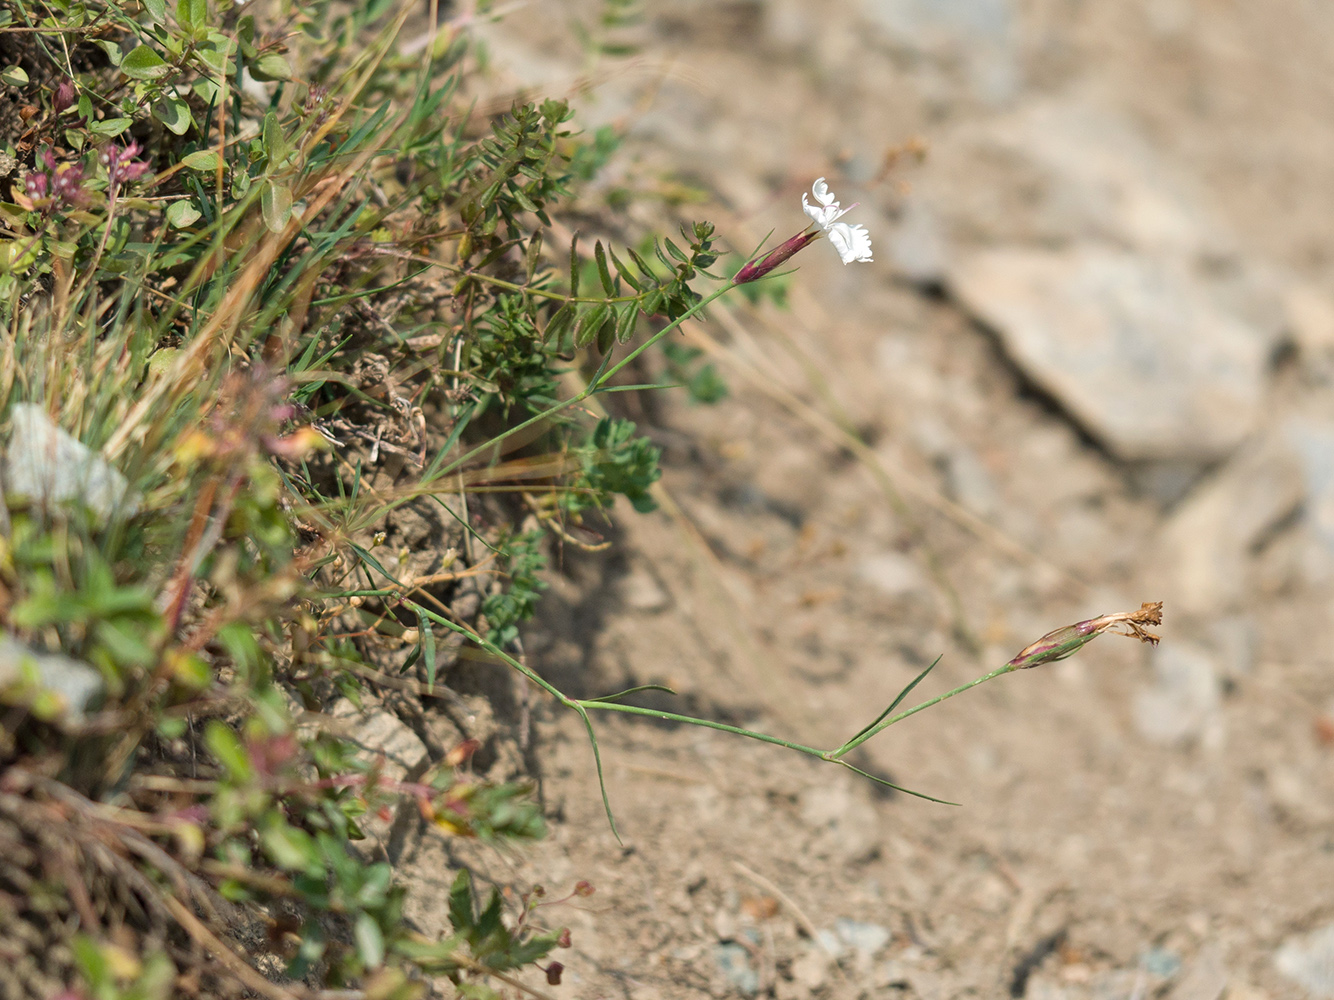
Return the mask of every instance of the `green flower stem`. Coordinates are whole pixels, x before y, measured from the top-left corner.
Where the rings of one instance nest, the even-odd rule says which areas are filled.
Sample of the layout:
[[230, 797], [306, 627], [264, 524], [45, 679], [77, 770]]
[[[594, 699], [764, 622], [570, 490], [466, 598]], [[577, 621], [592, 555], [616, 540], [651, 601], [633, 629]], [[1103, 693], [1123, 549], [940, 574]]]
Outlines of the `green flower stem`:
[[881, 721], [839, 748], [822, 754], [823, 760], [838, 761], [844, 756], [882, 731], [908, 717], [986, 682], [1017, 669], [1011, 662], [1003, 666], [934, 698], [930, 699]]
[[494, 449], [500, 442], [557, 414], [562, 411], [583, 401], [602, 389], [607, 381], [647, 349], [678, 327], [686, 320], [698, 314], [715, 300], [733, 288], [731, 284], [724, 284], [685, 312], [647, 340], [614, 366], [597, 374], [582, 391], [571, 398], [557, 404], [498, 434], [494, 437], [470, 450], [437, 472], [436, 478], [446, 476], [477, 456]]
[[585, 395], [590, 395], [598, 390], [611, 378], [649, 348], [687, 320], [701, 312], [710, 304], [736, 286], [726, 282], [712, 293], [693, 306], [643, 343], [601, 376], [590, 383], [589, 389], [585, 390]]
[[822, 759], [829, 760], [828, 752], [788, 741], [759, 732], [694, 717], [685, 716], [659, 710], [597, 700], [581, 700], [576, 703], [586, 709], [606, 710], [638, 715], [666, 721], [676, 722], [708, 728], [741, 736], [776, 745]]

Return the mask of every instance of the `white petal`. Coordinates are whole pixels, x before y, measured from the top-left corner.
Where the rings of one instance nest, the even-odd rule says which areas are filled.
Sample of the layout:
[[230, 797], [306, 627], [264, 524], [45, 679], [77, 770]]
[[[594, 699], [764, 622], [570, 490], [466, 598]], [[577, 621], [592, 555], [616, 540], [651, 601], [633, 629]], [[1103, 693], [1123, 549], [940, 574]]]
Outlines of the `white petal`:
[[814, 222], [822, 228], [826, 228], [842, 213], [837, 202], [827, 206], [811, 205], [807, 202], [807, 197], [803, 192], [803, 210]]
[[830, 192], [824, 177], [816, 179], [812, 187], [812, 191], [816, 199], [821, 205], [826, 206], [833, 204], [837, 207], [833, 194]]
[[835, 222], [825, 228], [831, 243], [835, 248], [844, 264], [872, 260], [871, 241], [869, 233], [863, 225], [853, 225]]

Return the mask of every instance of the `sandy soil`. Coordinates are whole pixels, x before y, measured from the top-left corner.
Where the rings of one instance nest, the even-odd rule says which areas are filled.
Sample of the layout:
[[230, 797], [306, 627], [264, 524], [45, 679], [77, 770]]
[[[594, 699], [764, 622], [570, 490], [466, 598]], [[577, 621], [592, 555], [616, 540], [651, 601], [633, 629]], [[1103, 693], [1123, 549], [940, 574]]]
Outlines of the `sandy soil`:
[[[708, 409], [665, 395], [646, 416], [665, 449], [664, 509], [644, 518], [625, 512], [611, 553], [566, 552], [525, 650], [536, 668], [578, 694], [642, 683], [672, 684], [678, 708], [828, 748], [857, 731], [936, 655], [941, 664], [914, 694], [933, 695], [988, 671], [1050, 628], [1152, 599], [1168, 601], [1160, 652], [1109, 635], [1068, 661], [1005, 677], [891, 728], [867, 746], [858, 764], [958, 807], [892, 794], [829, 764], [719, 733], [623, 718], [597, 719], [620, 843], [603, 817], [588, 745], [575, 718], [541, 707], [535, 738], [554, 835], [522, 856], [476, 855], [503, 882], [558, 887], [588, 878], [597, 894], [549, 914], [575, 930], [560, 997], [989, 997], [1234, 1000], [1314, 996], [1285, 971], [1305, 936], [1334, 921], [1334, 688], [1329, 584], [1308, 567], [1310, 497], [1256, 535], [1219, 607], [1193, 604], [1160, 557], [1165, 522], [1215, 482], [1228, 460], [1181, 473], [1170, 490], [1113, 457], [1024, 376], [932, 273], [931, 246], [889, 252], [917, 194], [929, 196], [947, 253], [1047, 241], [1068, 222], [1004, 155], [969, 152], [969, 138], [1051, 102], [1115, 120], [1152, 152], [1155, 173], [1187, 191], [1231, 254], [1281, 293], [1331, 282], [1334, 185], [1334, 9], [1300, 0], [1238, 5], [1207, 0], [815, 3], [811, 0], [650, 4], [642, 24], [622, 32], [639, 54], [590, 66], [567, 26], [592, 8], [540, 0], [488, 31], [500, 91], [514, 83], [581, 95], [584, 124], [628, 123], [631, 136], [607, 183], [630, 175], [671, 197], [686, 184], [707, 198], [681, 214], [712, 219], [737, 246], [800, 229], [799, 193], [822, 174], [876, 237], [877, 263], [844, 267], [818, 244], [799, 257], [788, 311], [732, 305], [684, 336], [717, 356], [733, 395]], [[1285, 414], [1332, 412], [1315, 329], [1279, 343], [1256, 438]], [[420, 840], [407, 851], [412, 878], [446, 886], [458, 847]], [[882, 171], [888, 150], [916, 136], [933, 150], [923, 164]], [[840, 422], [863, 436], [870, 460], [838, 441]], [[632, 210], [655, 227], [667, 209], [653, 203]]]

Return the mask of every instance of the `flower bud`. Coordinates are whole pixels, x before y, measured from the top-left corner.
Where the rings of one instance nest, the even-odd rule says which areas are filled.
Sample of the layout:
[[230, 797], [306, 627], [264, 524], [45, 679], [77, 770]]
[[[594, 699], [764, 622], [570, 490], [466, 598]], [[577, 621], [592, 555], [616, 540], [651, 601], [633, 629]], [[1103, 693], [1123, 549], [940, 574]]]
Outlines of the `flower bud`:
[[558, 961], [553, 961], [547, 967], [545, 971], [548, 985], [556, 986], [561, 984], [561, 978], [564, 968], [563, 964]]
[[774, 270], [811, 242], [820, 236], [820, 233], [803, 231], [794, 236], [774, 250], [760, 258], [745, 265], [733, 278], [733, 284], [739, 285], [760, 279]]
[[68, 78], [63, 78], [57, 87], [52, 99], [52, 107], [55, 114], [60, 114], [76, 103], [76, 93], [73, 81]]

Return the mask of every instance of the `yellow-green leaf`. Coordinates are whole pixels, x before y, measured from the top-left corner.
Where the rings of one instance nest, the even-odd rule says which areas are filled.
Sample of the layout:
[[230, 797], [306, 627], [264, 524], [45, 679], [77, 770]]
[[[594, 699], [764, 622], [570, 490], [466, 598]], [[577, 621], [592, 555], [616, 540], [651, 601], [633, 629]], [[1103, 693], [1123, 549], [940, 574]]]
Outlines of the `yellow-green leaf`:
[[181, 162], [189, 169], [204, 172], [215, 171], [219, 163], [218, 154], [213, 150], [199, 150], [186, 155]]
[[274, 233], [281, 233], [290, 219], [292, 208], [292, 196], [290, 188], [266, 179], [261, 192], [261, 210], [266, 226]]

